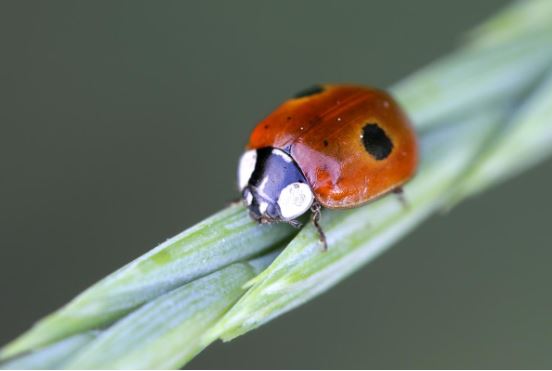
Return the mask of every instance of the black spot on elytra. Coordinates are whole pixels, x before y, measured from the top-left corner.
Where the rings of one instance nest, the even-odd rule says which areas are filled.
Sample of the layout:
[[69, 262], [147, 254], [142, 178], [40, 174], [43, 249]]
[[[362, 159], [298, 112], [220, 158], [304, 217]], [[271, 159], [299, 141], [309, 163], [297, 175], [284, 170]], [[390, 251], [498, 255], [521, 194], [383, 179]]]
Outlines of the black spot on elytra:
[[264, 129], [268, 129], [269, 127], [269, 125], [264, 125]]
[[328, 140], [323, 140], [323, 143], [326, 148], [329, 144]]
[[294, 96], [294, 98], [301, 98], [313, 95], [318, 94], [324, 91], [324, 89], [323, 87], [319, 85], [316, 85], [301, 91]]
[[369, 123], [364, 126], [362, 130], [362, 140], [365, 148], [367, 152], [371, 155], [377, 160], [382, 160], [388, 157], [391, 152], [393, 148], [393, 143], [382, 128], [377, 124], [373, 123]]

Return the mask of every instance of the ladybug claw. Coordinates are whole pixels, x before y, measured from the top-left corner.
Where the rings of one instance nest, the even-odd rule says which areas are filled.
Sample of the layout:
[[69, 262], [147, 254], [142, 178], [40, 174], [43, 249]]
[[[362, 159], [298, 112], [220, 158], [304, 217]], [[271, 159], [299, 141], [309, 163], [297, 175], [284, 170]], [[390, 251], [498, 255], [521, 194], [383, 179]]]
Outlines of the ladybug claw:
[[301, 228], [302, 227], [302, 223], [297, 220], [291, 220], [287, 221], [288, 224], [297, 229]]

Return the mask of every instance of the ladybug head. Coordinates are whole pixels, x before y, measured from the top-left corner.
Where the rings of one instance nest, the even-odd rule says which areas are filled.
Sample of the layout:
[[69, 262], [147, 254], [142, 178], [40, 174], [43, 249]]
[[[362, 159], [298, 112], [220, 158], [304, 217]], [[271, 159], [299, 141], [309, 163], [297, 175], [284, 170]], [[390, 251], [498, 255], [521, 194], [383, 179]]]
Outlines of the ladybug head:
[[309, 210], [314, 201], [314, 195], [303, 174], [290, 155], [279, 149], [268, 147], [255, 150], [250, 150], [244, 153], [241, 158], [238, 171], [239, 185], [245, 205], [248, 207], [251, 217], [257, 221], [263, 223], [283, 221], [295, 224], [295, 219]]

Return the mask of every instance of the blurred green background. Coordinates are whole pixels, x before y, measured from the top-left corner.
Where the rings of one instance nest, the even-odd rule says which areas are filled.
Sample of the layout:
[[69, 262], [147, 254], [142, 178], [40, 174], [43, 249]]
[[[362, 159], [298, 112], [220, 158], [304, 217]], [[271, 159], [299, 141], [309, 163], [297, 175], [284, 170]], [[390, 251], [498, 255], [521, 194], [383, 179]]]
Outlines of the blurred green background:
[[[453, 49], [465, 32], [507, 3], [502, 1], [277, 1], [48, 2], [0, 1], [0, 261], [0, 343], [4, 344], [29, 327], [32, 322], [63, 304], [92, 283], [185, 228], [215, 212], [237, 196], [235, 189], [236, 163], [251, 128], [279, 102], [299, 90], [316, 82], [352, 82], [385, 87]], [[550, 293], [552, 250], [549, 237], [551, 161], [456, 208], [451, 213], [433, 217], [378, 260], [318, 299], [229, 344], [217, 343], [196, 358], [188, 367], [200, 368], [552, 368], [552, 297]]]

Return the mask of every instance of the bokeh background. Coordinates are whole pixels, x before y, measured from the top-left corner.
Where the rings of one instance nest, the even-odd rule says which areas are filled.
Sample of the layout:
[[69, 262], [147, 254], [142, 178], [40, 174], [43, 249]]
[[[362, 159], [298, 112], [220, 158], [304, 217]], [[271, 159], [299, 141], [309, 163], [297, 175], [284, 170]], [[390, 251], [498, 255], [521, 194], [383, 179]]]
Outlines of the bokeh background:
[[[57, 308], [91, 284], [171, 236], [214, 213], [237, 196], [234, 187], [236, 164], [251, 127], [281, 101], [297, 91], [316, 82], [352, 82], [385, 87], [453, 49], [461, 40], [462, 34], [508, 2], [504, 1], [431, 1], [213, 1], [113, 2], [53, 1], [47, 2], [1, 1], [0, 11], [0, 343], [6, 343], [44, 315]], [[189, 364], [191, 368], [552, 368], [552, 320], [550, 218], [550, 188], [552, 184], [552, 161], [548, 162], [455, 208], [450, 214], [434, 216], [379, 259], [321, 297], [255, 331], [228, 344], [216, 343]]]

